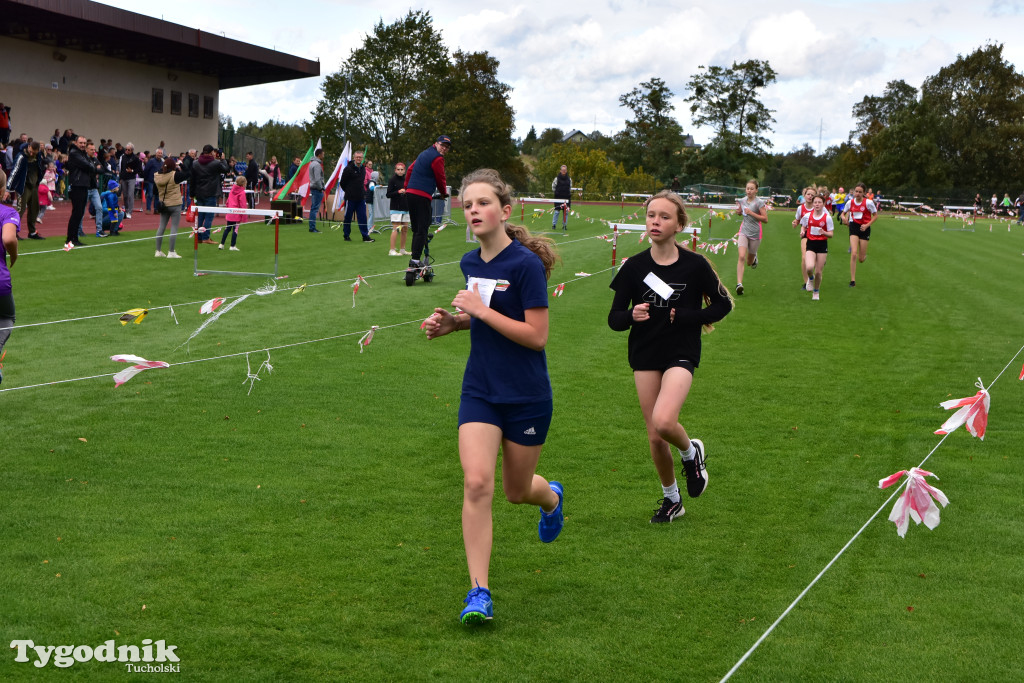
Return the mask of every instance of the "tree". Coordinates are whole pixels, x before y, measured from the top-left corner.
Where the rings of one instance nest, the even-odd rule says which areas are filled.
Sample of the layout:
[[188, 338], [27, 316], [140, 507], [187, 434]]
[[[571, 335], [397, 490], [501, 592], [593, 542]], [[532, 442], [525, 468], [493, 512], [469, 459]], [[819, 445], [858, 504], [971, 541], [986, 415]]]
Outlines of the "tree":
[[530, 155], [534, 153], [534, 148], [537, 142], [538, 137], [534, 126], [532, 126], [523, 141], [521, 147], [522, 154]]
[[880, 130], [892, 124], [896, 115], [917, 101], [917, 89], [900, 79], [889, 82], [881, 96], [866, 95], [859, 103], [854, 105], [852, 112], [857, 122], [856, 128], [850, 133], [851, 140], [858, 140], [876, 133]]
[[306, 131], [306, 123], [290, 124], [275, 120], [269, 120], [260, 126], [254, 121], [240, 125], [235, 132], [260, 138], [266, 141], [266, 160], [275, 155], [286, 168], [294, 156], [302, 156], [310, 145], [310, 134]]
[[368, 145], [374, 155], [382, 155], [387, 161], [395, 158], [410, 128], [410, 104], [420, 101], [448, 68], [448, 52], [439, 33], [434, 29], [429, 11], [410, 10], [406, 16], [387, 26], [380, 20], [371, 34], [366, 36], [362, 46], [353, 51], [340, 70], [326, 77], [322, 86], [323, 96], [313, 113], [312, 129], [322, 138], [325, 146], [340, 149], [346, 139], [352, 139], [356, 146]]
[[556, 143], [540, 151], [534, 170], [530, 191], [550, 195], [552, 181], [562, 164], [567, 165], [574, 186], [582, 188], [586, 198], [617, 198], [620, 192], [653, 192], [657, 187], [656, 179], [638, 169], [628, 174], [623, 166], [612, 161], [605, 152], [592, 143], [586, 142], [582, 144], [572, 143]]
[[455, 52], [446, 68], [411, 108], [410, 140], [401, 147], [405, 157], [411, 160], [442, 132], [453, 137], [453, 149], [445, 159], [446, 172], [454, 187], [462, 175], [477, 168], [486, 167], [498, 170], [506, 181], [516, 187], [526, 188], [526, 172], [512, 138], [514, 126], [514, 113], [508, 101], [512, 88], [498, 79], [499, 61], [485, 52], [466, 53], [460, 50]]
[[922, 87], [922, 102], [927, 113], [939, 113], [932, 135], [938, 146], [940, 158], [947, 168], [953, 187], [965, 189], [1005, 188], [1009, 178], [1019, 183], [1024, 173], [1024, 78], [1002, 55], [1002, 45], [990, 44], [958, 59], [925, 81]]
[[776, 73], [767, 61], [750, 60], [740, 63], [734, 62], [730, 68], [700, 66], [701, 72], [691, 77], [688, 83], [690, 109], [694, 126], [711, 126], [717, 135], [710, 145], [722, 148], [724, 154], [744, 155], [748, 163], [757, 164], [759, 159], [764, 157], [771, 145], [765, 134], [772, 131], [771, 125], [775, 122], [771, 111], [759, 99], [761, 91], [776, 80]]
[[671, 103], [673, 94], [662, 79], [655, 77], [619, 97], [620, 105], [632, 110], [633, 118], [626, 121], [625, 130], [616, 135], [613, 154], [628, 168], [642, 168], [660, 180], [666, 180], [676, 173], [679, 162], [677, 157], [683, 146], [683, 134], [681, 126], [672, 114], [674, 107]]
[[540, 135], [534, 147], [534, 153], [539, 154], [545, 148], [554, 144], [560, 143], [565, 134], [560, 128], [546, 128]]

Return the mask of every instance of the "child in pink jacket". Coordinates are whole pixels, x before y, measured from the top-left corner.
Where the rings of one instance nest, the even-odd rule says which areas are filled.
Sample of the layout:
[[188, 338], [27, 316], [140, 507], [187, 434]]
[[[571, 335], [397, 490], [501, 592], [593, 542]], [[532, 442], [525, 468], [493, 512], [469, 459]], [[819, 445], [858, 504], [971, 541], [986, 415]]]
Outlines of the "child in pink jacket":
[[[227, 208], [243, 209], [247, 209], [246, 190], [245, 191], [247, 181], [245, 176], [240, 175], [235, 180], [230, 191], [226, 204]], [[235, 245], [237, 236], [237, 225], [245, 219], [244, 214], [226, 214], [227, 225], [222, 236], [221, 243], [218, 248], [222, 251], [229, 233], [231, 237], [230, 251], [240, 251]]]

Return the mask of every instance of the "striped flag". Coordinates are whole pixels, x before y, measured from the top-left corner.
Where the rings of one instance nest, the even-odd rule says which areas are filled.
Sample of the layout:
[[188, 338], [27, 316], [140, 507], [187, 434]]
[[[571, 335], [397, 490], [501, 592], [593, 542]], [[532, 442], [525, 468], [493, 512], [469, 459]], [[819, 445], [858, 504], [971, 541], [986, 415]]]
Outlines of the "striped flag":
[[304, 202], [309, 193], [309, 164], [313, 157], [316, 151], [322, 148], [322, 144], [319, 138], [315, 144], [311, 146], [303, 158], [298, 169], [291, 179], [281, 189], [274, 198], [276, 200], [287, 198], [290, 194], [295, 193], [299, 194]]
[[[328, 197], [340, 179], [340, 175], [349, 162], [352, 156], [352, 149], [351, 142], [347, 141], [336, 166], [325, 186], [325, 193]], [[344, 202], [344, 198], [343, 193], [339, 186], [332, 207], [331, 214], [340, 210]]]

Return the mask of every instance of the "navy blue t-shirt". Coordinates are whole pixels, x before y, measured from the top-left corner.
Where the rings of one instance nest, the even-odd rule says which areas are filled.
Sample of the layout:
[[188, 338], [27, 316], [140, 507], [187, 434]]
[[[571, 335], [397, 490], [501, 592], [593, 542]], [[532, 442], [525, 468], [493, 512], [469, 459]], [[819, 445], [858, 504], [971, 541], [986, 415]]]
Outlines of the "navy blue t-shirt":
[[[552, 393], [545, 352], [532, 350], [509, 339], [480, 320], [471, 318], [471, 349], [465, 372], [462, 390], [463, 394], [496, 403], [529, 403], [552, 399]], [[513, 241], [489, 262], [483, 262], [479, 249], [466, 253], [461, 260], [463, 276], [495, 280], [496, 284], [489, 307], [514, 320], [525, 321], [525, 309], [548, 307], [548, 296], [545, 270], [540, 258], [517, 240]]]

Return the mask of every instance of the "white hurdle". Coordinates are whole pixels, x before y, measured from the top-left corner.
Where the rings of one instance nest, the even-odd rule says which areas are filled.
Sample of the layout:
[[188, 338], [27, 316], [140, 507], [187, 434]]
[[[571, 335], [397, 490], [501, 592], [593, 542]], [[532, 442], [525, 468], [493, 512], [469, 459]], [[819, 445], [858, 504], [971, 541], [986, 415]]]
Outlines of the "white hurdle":
[[[642, 233], [646, 232], [646, 225], [639, 224], [609, 223], [612, 230], [612, 266], [615, 266], [617, 262], [617, 240], [620, 232]], [[697, 244], [697, 236], [702, 233], [699, 227], [690, 226], [684, 228], [682, 232], [691, 236], [691, 249], [696, 252]], [[642, 243], [643, 237], [640, 238]]]
[[[237, 208], [197, 206], [193, 203], [188, 217], [193, 223], [194, 253], [194, 275], [218, 274], [268, 276], [276, 277], [278, 273], [279, 251], [279, 231], [280, 219], [284, 213], [280, 210], [242, 209]], [[274, 249], [274, 271], [270, 273], [242, 272], [238, 271], [199, 270], [198, 265], [199, 242], [198, 237], [198, 219], [200, 213], [213, 214], [232, 214], [250, 216], [257, 216], [274, 219], [275, 232]]]
[[[959, 206], [943, 205], [943, 226], [942, 231], [965, 231], [974, 232], [973, 226], [976, 215], [976, 207], [972, 206]], [[961, 228], [949, 228], [945, 227], [946, 219], [950, 213], [954, 211], [963, 214], [970, 214], [970, 219], [962, 219]]]
[[642, 205], [644, 201], [645, 201], [653, 196], [652, 194], [640, 193], [620, 193], [620, 206], [621, 216], [625, 218], [624, 208], [626, 197], [640, 199], [639, 203]]
[[521, 222], [525, 222], [525, 204], [528, 202], [532, 203], [551, 204], [560, 205], [567, 204], [569, 200], [561, 199], [533, 198], [529, 197], [517, 198], [521, 206]]

